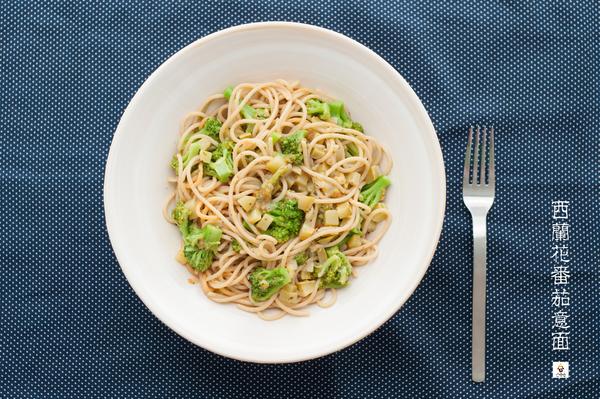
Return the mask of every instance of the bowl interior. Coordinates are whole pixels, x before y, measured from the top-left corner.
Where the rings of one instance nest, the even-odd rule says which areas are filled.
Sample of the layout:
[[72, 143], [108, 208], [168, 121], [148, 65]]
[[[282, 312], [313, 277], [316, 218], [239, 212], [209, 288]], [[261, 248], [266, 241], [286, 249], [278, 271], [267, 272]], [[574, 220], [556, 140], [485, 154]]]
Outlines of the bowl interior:
[[[333, 352], [362, 338], [390, 317], [413, 292], [426, 270], [435, 249], [441, 228], [445, 199], [445, 180], [440, 148], [432, 124], [414, 92], [390, 66], [366, 48], [343, 36], [320, 28], [288, 23], [268, 23], [242, 26], [217, 33], [186, 47], [162, 65], [139, 90], [123, 115], [111, 147], [105, 178], [105, 205], [107, 224], [112, 244], [124, 273], [137, 294], [156, 316], [181, 335], [204, 348], [237, 359], [261, 362], [283, 362], [307, 359]], [[172, 173], [168, 165], [175, 148], [179, 123], [185, 114], [199, 106], [203, 99], [231, 84], [277, 79], [299, 80], [303, 85], [317, 88], [344, 101], [353, 117], [363, 124], [367, 133], [374, 136], [390, 150], [394, 161], [391, 186], [385, 199], [393, 216], [392, 225], [381, 243], [377, 260], [359, 270], [359, 277], [353, 280], [350, 287], [339, 291], [337, 303], [331, 308], [310, 307], [310, 318], [287, 317], [273, 322], [266, 322], [231, 305], [216, 304], [206, 298], [199, 287], [188, 282], [188, 272], [173, 259], [181, 243], [177, 229], [163, 220], [161, 209], [172, 188], [165, 182]]]

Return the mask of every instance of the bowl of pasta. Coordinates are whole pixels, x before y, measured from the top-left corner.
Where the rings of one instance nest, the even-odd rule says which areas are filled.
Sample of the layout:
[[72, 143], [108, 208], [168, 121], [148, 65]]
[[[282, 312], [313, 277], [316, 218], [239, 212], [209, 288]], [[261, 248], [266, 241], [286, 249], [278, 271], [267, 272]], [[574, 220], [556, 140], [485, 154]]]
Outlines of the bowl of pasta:
[[399, 310], [423, 278], [436, 248], [444, 218], [445, 200], [445, 172], [439, 142], [426, 110], [405, 80], [382, 57], [348, 37], [322, 28], [297, 23], [273, 22], [237, 26], [206, 36], [177, 52], [152, 73], [128, 104], [115, 133], [107, 161], [104, 186], [104, 200], [107, 229], [116, 257], [130, 285], [150, 311], [179, 335], [208, 350], [238, 360], [266, 363], [292, 362], [316, 358], [341, 349], [370, 334]]

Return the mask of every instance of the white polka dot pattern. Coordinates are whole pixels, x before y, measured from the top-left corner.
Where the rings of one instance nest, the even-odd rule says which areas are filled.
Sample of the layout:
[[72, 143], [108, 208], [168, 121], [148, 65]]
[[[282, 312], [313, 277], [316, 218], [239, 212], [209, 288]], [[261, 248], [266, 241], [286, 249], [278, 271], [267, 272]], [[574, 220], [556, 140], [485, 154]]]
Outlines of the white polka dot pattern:
[[[599, 197], [598, 161], [599, 125], [598, 4], [594, 2], [466, 2], [461, 5], [445, 2], [337, 1], [70, 2], [2, 2], [1, 53], [1, 217], [2, 315], [0, 322], [0, 398], [338, 398], [600, 398], [599, 298], [597, 260]], [[444, 152], [448, 182], [447, 215], [440, 244], [426, 278], [400, 313], [369, 337], [344, 351], [318, 360], [288, 365], [253, 365], [225, 359], [190, 344], [163, 325], [147, 311], [129, 287], [113, 255], [104, 226], [102, 210], [103, 169], [112, 135], [124, 108], [143, 80], [167, 57], [197, 38], [231, 25], [263, 20], [301, 21], [327, 27], [357, 39], [383, 56], [409, 81], [423, 101], [436, 126]], [[474, 385], [470, 380], [470, 313], [471, 257], [470, 220], [461, 198], [461, 166], [468, 125], [479, 122], [496, 127], [498, 180], [496, 202], [489, 219], [487, 383]], [[571, 351], [559, 355], [551, 350], [551, 262], [548, 246], [551, 200], [570, 199], [572, 216]], [[552, 361], [569, 360], [572, 377], [566, 380], [551, 379]]]

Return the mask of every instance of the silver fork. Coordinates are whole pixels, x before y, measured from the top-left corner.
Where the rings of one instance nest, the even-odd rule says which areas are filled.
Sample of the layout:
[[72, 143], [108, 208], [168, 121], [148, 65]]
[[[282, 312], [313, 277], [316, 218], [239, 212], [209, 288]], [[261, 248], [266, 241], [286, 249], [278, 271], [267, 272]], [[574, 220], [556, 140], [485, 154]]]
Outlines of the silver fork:
[[[486, 309], [486, 274], [487, 238], [486, 217], [493, 204], [495, 193], [494, 131], [492, 126], [489, 130], [489, 144], [486, 148], [488, 129], [477, 126], [475, 133], [475, 142], [473, 152], [472, 147], [473, 127], [470, 128], [465, 158], [463, 182], [463, 199], [466, 206], [472, 215], [473, 229], [473, 279], [472, 324], [472, 380], [476, 382], [483, 382], [485, 378], [485, 351], [486, 319], [485, 315]], [[485, 159], [489, 150], [489, 159]]]

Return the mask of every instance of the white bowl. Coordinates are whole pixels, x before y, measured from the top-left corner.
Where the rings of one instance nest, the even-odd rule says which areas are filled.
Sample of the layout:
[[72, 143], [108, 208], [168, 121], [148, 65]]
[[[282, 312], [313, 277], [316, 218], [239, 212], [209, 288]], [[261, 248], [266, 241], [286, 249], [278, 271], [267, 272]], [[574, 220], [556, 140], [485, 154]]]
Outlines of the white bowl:
[[[368, 335], [397, 312], [419, 284], [435, 251], [443, 221], [445, 204], [445, 173], [441, 151], [432, 123], [420, 101], [405, 80], [377, 54], [355, 41], [335, 32], [304, 24], [275, 22], [242, 25], [211, 34], [182, 49], [161, 65], [138, 90], [125, 111], [114, 135], [105, 172], [104, 200], [107, 227], [113, 248], [126, 278], [144, 303], [159, 319], [184, 338], [210, 351], [239, 360], [269, 363], [301, 361], [325, 355], [343, 348]], [[161, 211], [165, 199], [172, 189], [165, 181], [173, 173], [168, 165], [175, 150], [179, 123], [187, 112], [194, 109], [208, 96], [231, 84], [272, 80], [278, 78], [299, 80], [303, 85], [320, 89], [345, 102], [353, 117], [364, 125], [367, 132], [389, 148], [394, 160], [391, 186], [385, 198], [393, 217], [392, 225], [381, 243], [379, 256], [372, 264], [359, 268], [359, 275], [348, 288], [338, 291], [338, 300], [332, 308], [311, 307], [309, 317], [288, 317], [275, 321], [264, 321], [231, 305], [218, 304], [206, 299], [199, 286], [188, 283], [188, 271], [173, 260], [181, 242], [178, 230], [163, 219]]]

